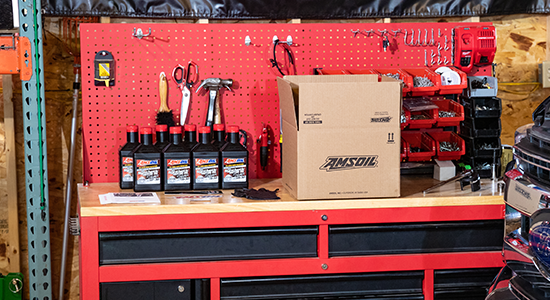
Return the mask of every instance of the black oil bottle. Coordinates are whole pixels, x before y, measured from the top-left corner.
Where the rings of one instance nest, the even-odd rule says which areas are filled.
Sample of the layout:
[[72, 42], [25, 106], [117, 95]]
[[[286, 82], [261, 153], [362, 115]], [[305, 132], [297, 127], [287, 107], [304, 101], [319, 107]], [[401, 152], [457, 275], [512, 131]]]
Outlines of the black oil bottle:
[[[248, 188], [249, 175], [248, 168], [248, 158], [249, 154], [245, 146], [240, 143], [239, 126], [228, 126], [227, 131], [228, 132], [227, 139], [227, 143], [220, 149], [221, 155], [220, 169], [221, 177], [221, 189]], [[246, 135], [244, 135], [244, 143], [246, 146]]]
[[119, 185], [121, 189], [129, 189], [134, 187], [133, 152], [140, 147], [139, 140], [138, 126], [134, 125], [128, 125], [126, 129], [127, 140], [126, 144], [122, 146], [119, 150]]
[[158, 191], [162, 190], [162, 166], [161, 162], [162, 156], [161, 152], [153, 145], [152, 127], [145, 127], [140, 129], [141, 139], [141, 145], [134, 153], [134, 191], [138, 192], [141, 191]]
[[184, 127], [184, 139], [183, 144], [188, 144], [191, 149], [195, 147], [198, 144], [197, 139], [196, 129], [196, 125], [190, 124], [185, 124]]
[[219, 150], [226, 143], [226, 139], [225, 128], [224, 124], [214, 124], [213, 127], [214, 132], [213, 135], [213, 139], [212, 144], [218, 148]]
[[163, 155], [164, 182], [164, 190], [168, 191], [171, 190], [187, 190], [191, 189], [191, 181], [192, 177], [191, 166], [191, 153], [192, 147], [188, 144], [182, 142], [182, 130], [181, 126], [170, 127], [170, 144], [165, 149]]
[[156, 125], [155, 129], [156, 135], [156, 141], [154, 145], [161, 152], [163, 152], [170, 142], [169, 140], [168, 127], [165, 123], [160, 125]]
[[219, 149], [212, 145], [211, 138], [210, 127], [204, 126], [199, 128], [199, 143], [193, 150], [192, 154], [193, 162], [192, 167], [193, 177], [193, 189], [219, 189]]

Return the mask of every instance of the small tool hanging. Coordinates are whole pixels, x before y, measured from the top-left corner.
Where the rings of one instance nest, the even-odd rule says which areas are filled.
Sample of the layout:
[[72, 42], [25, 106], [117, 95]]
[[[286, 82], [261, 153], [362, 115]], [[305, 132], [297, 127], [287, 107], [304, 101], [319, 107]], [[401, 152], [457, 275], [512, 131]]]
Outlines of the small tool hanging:
[[269, 152], [269, 147], [270, 147], [272, 143], [269, 133], [270, 131], [267, 124], [263, 124], [262, 128], [263, 127], [261, 135], [258, 137], [257, 142], [259, 144], [260, 150], [260, 164], [262, 171], [265, 171], [268, 164]]
[[[290, 75], [292, 69], [295, 76], [296, 74], [296, 69], [295, 60], [292, 52], [290, 48], [293, 42], [291, 36], [287, 36], [287, 41], [280, 41], [277, 36], [273, 36], [273, 59], [270, 59], [272, 67], [276, 67], [279, 73], [283, 76]], [[288, 60], [287, 64], [288, 74], [284, 74], [279, 65], [276, 55], [276, 52], [278, 44], [282, 46], [287, 56]], [[290, 67], [292, 64], [292, 68]]]
[[94, 86], [102, 86], [109, 87], [115, 85], [115, 60], [112, 54], [109, 51], [103, 50], [97, 53], [94, 60]]
[[232, 92], [231, 87], [233, 84], [233, 79], [208, 78], [204, 80], [203, 79], [201, 84], [196, 91], [197, 93], [203, 88], [209, 91], [209, 101], [205, 125], [212, 128], [213, 124], [223, 124], [222, 119], [222, 114], [221, 110], [220, 97], [219, 93], [222, 88], [225, 88]]
[[198, 78], [198, 65], [190, 60], [187, 67], [187, 72], [184, 67], [180, 65], [178, 65], [173, 69], [172, 76], [173, 79], [182, 93], [181, 107], [180, 110], [180, 125], [185, 125], [187, 122], [187, 118], [190, 104], [191, 94], [190, 88], [197, 82]]

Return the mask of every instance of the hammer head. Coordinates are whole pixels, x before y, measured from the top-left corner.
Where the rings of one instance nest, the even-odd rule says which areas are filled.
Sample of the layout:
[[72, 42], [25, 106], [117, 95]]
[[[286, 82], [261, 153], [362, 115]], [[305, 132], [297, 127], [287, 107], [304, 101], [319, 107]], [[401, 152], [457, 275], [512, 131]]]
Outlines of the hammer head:
[[219, 90], [224, 87], [230, 90], [234, 80], [230, 79], [212, 78], [208, 78], [204, 80], [202, 80], [201, 85], [197, 88], [197, 92], [203, 87], [208, 90]]

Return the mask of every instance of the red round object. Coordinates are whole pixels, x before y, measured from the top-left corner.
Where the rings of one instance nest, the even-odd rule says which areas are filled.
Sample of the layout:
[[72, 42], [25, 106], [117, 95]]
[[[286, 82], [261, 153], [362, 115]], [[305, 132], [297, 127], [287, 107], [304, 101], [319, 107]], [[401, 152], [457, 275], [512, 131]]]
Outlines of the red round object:
[[127, 125], [127, 132], [138, 132], [138, 128], [140, 128], [136, 125]]
[[150, 127], [142, 127], [140, 131], [141, 134], [152, 134], [152, 128]]
[[229, 127], [228, 125], [227, 132], [230, 133], [238, 133], [239, 131], [239, 126], [235, 125], [230, 125]]
[[168, 131], [168, 126], [165, 124], [159, 124], [161, 125], [157, 125], [156, 124], [155, 131], [160, 132], [164, 132]]
[[182, 129], [181, 126], [173, 126], [171, 127], [170, 128], [170, 134], [180, 134], [182, 133]]
[[224, 124], [214, 124], [213, 127], [214, 131], [224, 131], [225, 127]]
[[184, 130], [187, 131], [196, 131], [196, 125], [192, 124], [185, 124], [184, 126]]
[[199, 133], [202, 134], [210, 133], [211, 131], [210, 132], [210, 127], [208, 126], [203, 126], [199, 128]]

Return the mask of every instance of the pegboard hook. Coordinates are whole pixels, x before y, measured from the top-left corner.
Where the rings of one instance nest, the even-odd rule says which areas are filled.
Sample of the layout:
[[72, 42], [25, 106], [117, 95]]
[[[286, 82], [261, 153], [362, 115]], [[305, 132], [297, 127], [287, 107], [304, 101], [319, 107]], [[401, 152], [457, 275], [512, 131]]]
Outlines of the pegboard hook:
[[134, 27], [132, 35], [133, 37], [137, 37], [138, 39], [142, 39], [143, 37], [147, 37], [151, 35], [151, 28], [149, 28], [149, 30], [147, 34], [144, 34], [141, 28], [137, 28], [137, 31], [135, 27]]
[[397, 29], [399, 30], [392, 30], [393, 34], [394, 32], [394, 37], [397, 37], [400, 32], [401, 34], [401, 29]]
[[257, 45], [253, 43], [250, 37], [250, 36], [247, 35], [245, 38], [245, 45], [248, 46], [261, 47], [261, 45]]
[[277, 35], [274, 35], [273, 38], [273, 43], [276, 44], [274, 43], [282, 44], [282, 43], [286, 44], [290, 46], [293, 44], [293, 40], [291, 36], [289, 34], [287, 37], [286, 41], [280, 41]]

